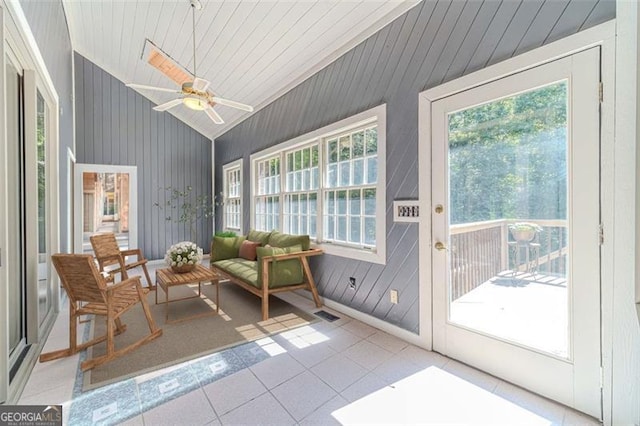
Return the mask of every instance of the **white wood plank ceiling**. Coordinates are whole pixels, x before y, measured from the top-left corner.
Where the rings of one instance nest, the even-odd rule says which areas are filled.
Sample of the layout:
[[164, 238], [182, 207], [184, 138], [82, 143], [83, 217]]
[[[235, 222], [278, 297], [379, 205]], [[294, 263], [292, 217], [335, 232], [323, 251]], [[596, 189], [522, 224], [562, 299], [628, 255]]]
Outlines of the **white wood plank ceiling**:
[[[252, 105], [257, 111], [417, 4], [420, 0], [308, 1], [229, 1], [201, 0], [203, 7], [196, 15], [197, 75], [211, 81], [210, 89], [218, 96]], [[192, 24], [191, 7], [188, 0], [120, 1], [107, 0], [93, 1], [63, 0], [74, 50], [122, 81], [170, 88], [176, 87], [173, 82], [140, 58], [147, 38], [187, 69], [193, 72]], [[215, 109], [226, 120], [224, 125], [216, 125], [205, 114], [179, 105], [171, 110], [172, 114], [213, 140], [251, 114], [218, 104]], [[157, 104], [175, 98], [173, 94], [140, 90], [141, 94]]]

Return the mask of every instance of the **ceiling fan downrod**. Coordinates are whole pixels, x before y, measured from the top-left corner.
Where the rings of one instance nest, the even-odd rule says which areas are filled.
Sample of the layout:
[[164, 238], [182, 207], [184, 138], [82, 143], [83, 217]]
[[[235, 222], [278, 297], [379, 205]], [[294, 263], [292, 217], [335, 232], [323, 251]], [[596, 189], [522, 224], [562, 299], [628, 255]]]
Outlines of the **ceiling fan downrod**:
[[195, 10], [202, 10], [202, 5], [199, 0], [189, 0], [192, 8], [192, 29], [193, 49], [193, 53], [194, 69], [193, 73], [194, 75], [194, 79], [197, 78], [196, 67], [196, 51], [195, 28]]

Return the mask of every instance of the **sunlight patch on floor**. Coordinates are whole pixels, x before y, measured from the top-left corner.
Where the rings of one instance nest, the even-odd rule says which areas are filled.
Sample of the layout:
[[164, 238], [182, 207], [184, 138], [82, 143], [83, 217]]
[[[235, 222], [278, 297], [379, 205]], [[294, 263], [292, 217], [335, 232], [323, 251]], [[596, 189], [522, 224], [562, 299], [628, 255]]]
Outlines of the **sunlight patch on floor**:
[[287, 352], [285, 348], [280, 345], [271, 338], [267, 337], [254, 342], [259, 345], [262, 350], [263, 350], [272, 357]]
[[301, 349], [317, 344], [328, 341], [329, 337], [322, 333], [315, 330], [312, 325], [297, 328], [280, 334], [280, 336], [284, 338], [296, 348]]
[[449, 373], [435, 367], [428, 368], [370, 394], [333, 412], [334, 419], [343, 424], [436, 424], [550, 426], [553, 422]]

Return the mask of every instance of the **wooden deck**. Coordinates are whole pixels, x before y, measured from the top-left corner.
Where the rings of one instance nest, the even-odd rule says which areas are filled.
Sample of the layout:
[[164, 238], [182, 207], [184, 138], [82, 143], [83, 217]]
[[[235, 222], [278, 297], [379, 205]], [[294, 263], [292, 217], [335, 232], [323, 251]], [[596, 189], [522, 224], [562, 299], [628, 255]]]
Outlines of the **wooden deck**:
[[459, 325], [562, 357], [568, 357], [568, 332], [569, 328], [568, 317], [568, 292], [566, 279], [553, 275], [537, 274], [520, 272], [514, 273], [511, 269], [500, 273], [453, 301], [450, 308], [450, 321]]
[[567, 222], [563, 220], [518, 220], [535, 223], [543, 228], [533, 242], [536, 247], [536, 253], [524, 246], [514, 246], [513, 239], [509, 231], [509, 225], [516, 222], [515, 220], [500, 219], [488, 221], [451, 225], [450, 251], [452, 291], [452, 299], [455, 300], [504, 271], [511, 270], [522, 272], [534, 270], [542, 274], [566, 276], [567, 246]]

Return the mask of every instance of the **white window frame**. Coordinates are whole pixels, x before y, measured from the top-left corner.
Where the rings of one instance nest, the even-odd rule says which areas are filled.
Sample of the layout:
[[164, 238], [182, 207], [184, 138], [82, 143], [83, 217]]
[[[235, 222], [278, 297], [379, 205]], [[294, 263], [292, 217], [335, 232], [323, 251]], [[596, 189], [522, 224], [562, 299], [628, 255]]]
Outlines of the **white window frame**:
[[[324, 250], [328, 254], [380, 264], [386, 264], [386, 103], [376, 107], [276, 145], [251, 155], [250, 159], [251, 173], [251, 209], [251, 228], [255, 228], [255, 199], [257, 191], [257, 181], [256, 164], [260, 161], [280, 154], [280, 201], [279, 213], [280, 229], [283, 229], [284, 211], [283, 207], [286, 185], [286, 174], [283, 170], [286, 164], [285, 152], [319, 142], [319, 160], [320, 168], [319, 175], [320, 187], [318, 191], [317, 222], [315, 246]], [[347, 131], [373, 124], [377, 124], [378, 152], [378, 161], [376, 191], [376, 247], [371, 249], [361, 248], [322, 241], [323, 231], [324, 191], [333, 189], [325, 187], [325, 179], [326, 161], [324, 149], [325, 139]]]
[[[222, 210], [223, 210], [223, 229], [236, 232], [242, 235], [243, 211], [243, 204], [242, 200], [243, 188], [243, 160], [242, 158], [223, 165], [223, 198], [224, 202]], [[240, 196], [235, 198], [239, 199], [240, 216], [239, 219], [239, 227], [232, 227], [228, 226], [228, 222], [226, 204], [229, 199], [228, 176], [228, 172], [239, 170], [239, 186], [240, 184], [239, 192]]]
[[[252, 220], [251, 229], [257, 229], [256, 220], [260, 213], [260, 218], [265, 220], [267, 223], [272, 222], [278, 222], [277, 230], [282, 229], [282, 221], [279, 215], [282, 211], [282, 190], [272, 191], [271, 185], [277, 185], [281, 190], [282, 180], [282, 155], [278, 154], [272, 154], [261, 158], [252, 163], [252, 172], [260, 169], [260, 164], [264, 164], [267, 169], [271, 168], [270, 162], [278, 159], [278, 174], [272, 176], [269, 171], [267, 176], [262, 176], [265, 178], [263, 182], [264, 190], [260, 193], [260, 173], [256, 173], [252, 180], [254, 190], [251, 194], [251, 214]], [[258, 212], [256, 206], [256, 202], [258, 198], [263, 199], [266, 211]], [[272, 207], [277, 205], [277, 221], [275, 221], [271, 218], [275, 215], [273, 211], [268, 211], [270, 206]], [[277, 204], [266, 200], [278, 198]], [[272, 229], [276, 229], [275, 225]], [[275, 179], [276, 175], [279, 178]]]
[[[322, 194], [321, 172], [322, 164], [320, 154], [322, 148], [322, 144], [319, 140], [294, 149], [286, 150], [281, 158], [284, 158], [283, 170], [284, 175], [283, 179], [284, 185], [282, 193], [282, 204], [283, 208], [282, 212], [283, 218], [281, 227], [283, 232], [288, 232], [286, 225], [288, 220], [291, 225], [293, 217], [298, 221], [298, 225], [301, 226], [300, 216], [305, 215], [306, 217], [307, 235], [308, 233], [315, 242], [316, 238], [312, 236], [309, 231], [311, 227], [312, 216], [308, 209], [306, 213], [299, 212], [295, 213], [287, 210], [287, 198], [295, 196], [306, 196], [308, 200], [314, 193], [316, 197], [316, 209], [318, 205], [318, 199]], [[300, 152], [302, 163], [304, 155], [301, 151], [309, 149], [309, 187], [296, 189], [295, 184], [296, 180], [295, 176], [297, 172], [301, 172], [301, 181], [300, 186], [303, 186], [305, 180], [304, 175], [305, 168], [293, 171], [293, 188], [288, 189], [289, 169], [289, 155], [293, 154], [295, 164], [295, 153]], [[313, 147], [317, 150], [317, 166], [316, 188], [311, 188], [311, 182], [313, 179], [313, 172], [312, 159]], [[316, 211], [316, 215], [314, 219], [317, 222], [318, 216]], [[316, 235], [317, 233], [317, 224], [316, 222]]]

